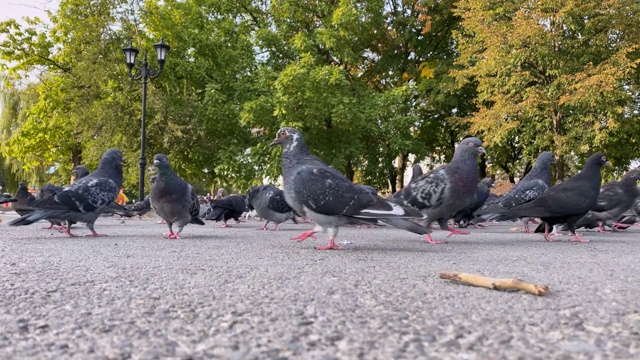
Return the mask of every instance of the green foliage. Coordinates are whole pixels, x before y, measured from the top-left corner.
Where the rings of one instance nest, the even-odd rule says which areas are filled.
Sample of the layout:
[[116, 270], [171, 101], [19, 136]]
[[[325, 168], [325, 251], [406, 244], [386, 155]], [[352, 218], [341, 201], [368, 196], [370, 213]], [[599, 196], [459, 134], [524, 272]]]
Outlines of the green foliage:
[[[267, 146], [280, 126], [298, 126], [315, 154], [353, 179], [382, 189], [402, 187], [402, 175], [412, 158], [438, 163], [449, 160], [457, 143], [466, 135], [478, 135], [489, 145], [490, 171], [518, 176], [540, 151], [552, 149], [564, 159], [558, 177], [573, 170], [592, 150], [604, 150], [619, 168], [638, 157], [638, 101], [640, 32], [634, 22], [640, 4], [631, 0], [596, 2], [501, 2], [490, 0], [423, 0], [419, 1], [347, 0], [311, 2], [300, 0], [251, 1], [201, 0], [64, 0], [46, 22], [39, 19], [11, 20], [0, 23], [0, 65], [3, 70], [1, 129], [4, 173], [35, 183], [68, 183], [70, 169], [79, 162], [94, 168], [102, 152], [111, 146], [122, 149], [128, 162], [125, 171], [125, 190], [137, 191], [142, 84], [129, 79], [121, 48], [129, 44], [148, 52], [149, 65], [157, 69], [152, 45], [162, 38], [172, 47], [161, 76], [149, 82], [147, 98], [147, 159], [160, 152], [168, 154], [177, 172], [204, 193], [212, 187], [226, 187], [242, 192], [266, 178], [275, 183], [280, 175], [279, 150]], [[53, 164], [59, 167], [53, 175], [45, 173]]]

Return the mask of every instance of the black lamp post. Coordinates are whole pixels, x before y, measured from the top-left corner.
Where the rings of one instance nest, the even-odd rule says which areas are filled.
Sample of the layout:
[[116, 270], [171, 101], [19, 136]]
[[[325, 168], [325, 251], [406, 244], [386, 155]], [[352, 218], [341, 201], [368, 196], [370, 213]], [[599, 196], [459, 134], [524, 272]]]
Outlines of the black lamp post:
[[147, 87], [148, 79], [154, 79], [160, 76], [170, 47], [162, 40], [158, 43], [153, 45], [157, 53], [157, 61], [159, 66], [158, 71], [148, 66], [146, 49], [143, 52], [143, 63], [141, 67], [133, 71], [135, 61], [139, 51], [131, 45], [122, 49], [126, 57], [126, 64], [128, 68], [128, 74], [132, 80], [143, 79], [142, 109], [141, 126], [141, 156], [139, 162], [140, 166], [139, 181], [139, 200], [143, 202], [145, 195], [144, 186], [144, 182], [146, 163], [145, 151], [146, 145], [146, 125], [145, 121], [146, 113], [146, 105]]

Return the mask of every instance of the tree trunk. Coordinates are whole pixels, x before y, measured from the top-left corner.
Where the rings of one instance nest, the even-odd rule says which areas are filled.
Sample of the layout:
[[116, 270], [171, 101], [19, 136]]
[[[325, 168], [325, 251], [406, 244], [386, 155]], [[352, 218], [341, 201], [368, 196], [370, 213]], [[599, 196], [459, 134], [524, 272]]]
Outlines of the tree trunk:
[[563, 181], [565, 177], [565, 167], [563, 151], [564, 148], [563, 143], [563, 137], [561, 123], [562, 118], [562, 114], [558, 111], [554, 110], [552, 114], [554, 137], [556, 148], [556, 181]]
[[397, 190], [397, 179], [396, 168], [392, 165], [388, 167], [388, 174], [391, 191], [392, 194], [396, 192]]
[[345, 176], [352, 182], [353, 182], [355, 173], [355, 168], [354, 170], [353, 164], [351, 160], [348, 160], [347, 163], [345, 171]]
[[532, 167], [531, 161], [528, 161], [525, 166], [524, 172], [523, 173], [520, 178], [521, 179], [525, 177], [528, 173], [529, 172], [531, 171]]
[[480, 179], [483, 179], [487, 177], [487, 166], [486, 155], [481, 155], [479, 167], [479, 175]]
[[71, 156], [72, 163], [73, 165], [73, 170], [77, 166], [82, 164], [82, 147], [80, 143], [75, 143], [72, 149]]
[[406, 169], [406, 163], [407, 163], [406, 159], [408, 156], [408, 154], [400, 154], [397, 158], [397, 183], [398, 190], [402, 190], [404, 187], [404, 176]]

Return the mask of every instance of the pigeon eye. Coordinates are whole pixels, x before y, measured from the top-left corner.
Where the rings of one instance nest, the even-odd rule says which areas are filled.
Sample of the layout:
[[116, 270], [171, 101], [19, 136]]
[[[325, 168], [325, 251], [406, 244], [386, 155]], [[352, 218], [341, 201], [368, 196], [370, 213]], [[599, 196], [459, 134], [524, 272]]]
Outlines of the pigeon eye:
[[286, 136], [286, 132], [284, 131], [282, 131], [280, 135], [282, 136]]

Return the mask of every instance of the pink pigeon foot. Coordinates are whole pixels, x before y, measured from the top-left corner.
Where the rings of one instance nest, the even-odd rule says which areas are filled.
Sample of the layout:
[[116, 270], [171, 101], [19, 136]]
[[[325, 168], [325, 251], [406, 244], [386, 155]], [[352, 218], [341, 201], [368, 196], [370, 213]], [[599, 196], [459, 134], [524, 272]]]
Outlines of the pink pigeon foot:
[[613, 227], [614, 231], [619, 230], [624, 230], [628, 229], [631, 225], [627, 224], [619, 223], [614, 223]]
[[279, 225], [277, 224], [274, 225], [276, 226], [272, 229], [270, 230], [273, 231], [279, 231]]
[[459, 230], [452, 228], [448, 230], [450, 231], [447, 237], [449, 237], [453, 235], [469, 235], [470, 233], [466, 231]]
[[64, 232], [71, 237], [77, 237], [79, 236], [70, 232], [70, 228], [71, 227], [67, 228], [66, 229]]
[[427, 234], [425, 237], [424, 241], [427, 243], [434, 244], [443, 244], [447, 242], [443, 241], [437, 241], [432, 239], [430, 234]]
[[328, 245], [316, 247], [317, 250], [340, 250], [341, 248], [339, 245], [335, 244], [334, 239], [335, 241], [335, 237], [330, 237]]
[[607, 232], [604, 228], [601, 223], [599, 223], [597, 232], [601, 233], [605, 233]]
[[581, 236], [583, 235], [578, 234], [574, 234], [573, 236], [572, 234], [572, 240], [571, 238], [570, 242], [579, 242], [584, 243], [589, 242], [591, 241], [585, 238]]
[[163, 220], [160, 220], [155, 223], [159, 224], [166, 224], [166, 222], [163, 218]]
[[302, 241], [303, 241], [309, 237], [313, 238], [314, 240], [317, 239], [314, 235], [317, 232], [313, 230], [309, 230], [309, 231], [304, 232], [297, 236], [291, 238], [291, 240]]
[[225, 222], [223, 225], [217, 225], [217, 227], [224, 228], [228, 228], [232, 227]]
[[172, 239], [181, 239], [181, 237], [179, 233], [172, 233], [174, 234], [169, 234], [167, 237], [167, 238]]
[[549, 225], [545, 223], [545, 230], [544, 237], [545, 241], [552, 242], [556, 242], [557, 240], [551, 238], [550, 236], [554, 234], [549, 234]]

